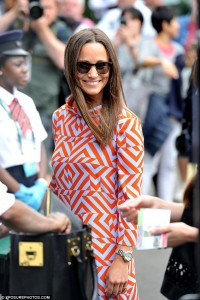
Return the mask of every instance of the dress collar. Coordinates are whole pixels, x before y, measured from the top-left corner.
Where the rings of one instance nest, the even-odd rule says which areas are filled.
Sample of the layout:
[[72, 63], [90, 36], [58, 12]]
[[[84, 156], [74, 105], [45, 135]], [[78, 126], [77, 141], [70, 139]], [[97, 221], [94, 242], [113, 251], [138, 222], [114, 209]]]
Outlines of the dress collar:
[[[67, 108], [71, 111], [69, 112], [71, 112], [75, 114], [81, 115], [81, 113], [79, 109], [77, 107], [73, 106], [73, 102], [74, 100], [72, 96], [69, 96], [66, 101]], [[100, 114], [102, 110], [102, 105], [98, 105], [98, 106], [92, 108], [88, 110], [93, 116], [94, 114], [94, 117]]]

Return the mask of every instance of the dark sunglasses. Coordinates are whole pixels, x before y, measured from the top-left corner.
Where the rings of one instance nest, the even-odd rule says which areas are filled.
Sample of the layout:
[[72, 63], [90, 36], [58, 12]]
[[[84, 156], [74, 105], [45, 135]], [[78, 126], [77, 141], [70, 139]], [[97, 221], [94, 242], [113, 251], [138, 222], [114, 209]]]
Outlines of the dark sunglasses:
[[82, 74], [87, 74], [90, 70], [92, 66], [95, 66], [96, 69], [98, 74], [104, 74], [108, 73], [109, 69], [110, 71], [110, 67], [112, 64], [112, 62], [99, 62], [95, 64], [92, 64], [88, 62], [80, 61], [78, 62], [77, 63], [77, 71]]

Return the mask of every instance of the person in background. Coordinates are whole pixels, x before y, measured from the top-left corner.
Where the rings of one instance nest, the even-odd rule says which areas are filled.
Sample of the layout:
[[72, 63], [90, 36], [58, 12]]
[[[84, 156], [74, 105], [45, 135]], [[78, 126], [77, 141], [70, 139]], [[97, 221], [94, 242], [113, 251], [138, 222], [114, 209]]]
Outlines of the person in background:
[[151, 88], [148, 97], [148, 105], [144, 122], [143, 127], [145, 150], [144, 177], [142, 189], [142, 194], [149, 194], [150, 192], [152, 178], [158, 171], [157, 184], [157, 195], [167, 201], [173, 201], [175, 191], [177, 163], [177, 152], [175, 146], [175, 141], [181, 130], [181, 120], [183, 113], [181, 89], [181, 72], [184, 65], [184, 50], [181, 45], [173, 41], [174, 37], [178, 36], [179, 29], [179, 25], [174, 11], [170, 6], [158, 6], [153, 10], [152, 17], [152, 23], [157, 32], [156, 37], [152, 40], [147, 40], [143, 39], [143, 43], [137, 57], [137, 61], [138, 67], [147, 67], [151, 72], [149, 84]]
[[132, 71], [134, 74], [135, 56], [139, 50], [139, 45], [142, 38], [141, 33], [144, 20], [142, 13], [137, 9], [132, 6], [122, 9], [121, 18], [121, 25], [118, 29], [114, 38], [113, 44], [117, 52], [118, 59], [119, 61], [122, 78], [126, 75], [127, 72]]
[[29, 5], [29, 0], [16, 0], [9, 10], [0, 18], [0, 27], [4, 24], [4, 31], [10, 29], [22, 29], [24, 33], [23, 42], [23, 48], [31, 54], [32, 60], [31, 81], [21, 90], [32, 98], [40, 114], [43, 123], [48, 135], [47, 139], [45, 141], [48, 159], [49, 160], [52, 154], [53, 146], [51, 122], [53, 112], [58, 106], [58, 98], [60, 83], [60, 78], [64, 65], [64, 55], [65, 43], [71, 34], [71, 30], [67, 27], [65, 23], [58, 19], [58, 13], [56, 0], [42, 0], [39, 2], [43, 7], [43, 15], [35, 20], [30, 14]]
[[180, 15], [177, 18], [180, 28], [178, 37], [174, 40], [178, 42], [186, 49], [191, 45], [196, 38], [197, 25], [198, 15], [198, 11], [197, 0], [192, 0], [187, 2], [190, 7], [190, 12], [186, 14]]
[[[49, 215], [49, 217], [46, 217], [37, 212], [20, 201], [15, 199], [14, 195], [7, 192], [7, 187], [0, 182], [0, 220], [6, 227], [16, 231], [32, 233], [58, 232], [69, 233], [71, 228], [71, 223], [67, 216], [61, 213], [56, 212]], [[2, 233], [3, 229], [0, 223], [0, 238], [4, 237], [1, 233]]]
[[32, 99], [17, 89], [19, 87], [23, 87], [28, 83], [29, 79], [30, 69], [29, 53], [21, 47], [21, 43], [23, 34], [21, 30], [11, 30], [0, 35], [0, 135], [1, 141], [0, 164], [0, 179], [17, 198], [37, 210], [39, 210], [47, 188], [47, 183], [45, 179], [47, 170], [46, 152], [43, 143], [47, 136], [47, 134], [43, 126], [38, 112]]
[[[171, 209], [171, 223], [168, 225], [150, 229], [150, 234], [155, 235], [165, 233], [167, 233], [168, 247], [173, 247], [166, 269], [161, 289], [161, 293], [168, 299], [180, 299], [183, 295], [192, 294], [196, 294], [200, 292], [200, 282], [197, 269], [195, 247], [199, 237], [199, 230], [195, 224], [193, 219], [194, 195], [194, 189], [196, 182], [196, 174], [190, 181], [186, 187], [182, 203], [175, 203], [169, 202], [157, 197], [146, 195], [141, 196], [136, 199], [132, 199], [123, 204], [119, 205], [119, 210], [125, 219], [130, 222], [137, 220], [138, 211], [142, 208]], [[192, 299], [191, 297], [186, 299]]]
[[116, 8], [118, 3], [118, 0], [88, 0], [88, 6], [89, 8], [93, 13], [97, 21], [101, 19], [105, 14], [107, 11], [113, 8]]
[[155, 7], [163, 4], [164, 6], [164, 0], [144, 0], [144, 2], [149, 9], [153, 10]]
[[127, 108], [124, 101], [119, 67], [116, 53], [110, 40], [103, 31], [96, 28], [82, 30], [72, 35], [67, 44], [65, 52], [65, 74], [71, 90], [71, 94], [66, 103], [53, 114], [53, 133], [55, 144], [55, 148], [52, 158], [53, 175], [50, 187], [73, 213], [79, 216], [83, 223], [91, 225], [92, 229], [92, 240], [98, 276], [98, 299], [122, 299], [137, 300], [138, 296], [133, 256], [133, 247], [136, 241], [137, 234], [135, 224], [122, 220], [118, 212], [117, 205], [126, 201], [130, 196], [135, 197], [140, 196], [143, 170], [143, 137], [140, 122], [136, 115]]
[[76, 31], [86, 28], [89, 28], [94, 26], [95, 24], [92, 20], [86, 17], [84, 17], [85, 7], [85, 0], [57, 0], [58, 9], [58, 13], [59, 17], [67, 23], [70, 28], [70, 24], [72, 24], [72, 28], [73, 32]]
[[142, 13], [144, 20], [144, 22], [142, 30], [142, 35], [146, 38], [152, 38], [156, 33], [151, 23], [151, 11], [142, 1], [138, 0], [118, 0], [118, 6], [119, 7], [108, 10], [108, 11], [96, 25], [96, 27], [104, 31], [113, 42], [113, 40], [117, 31], [120, 26], [121, 16], [122, 9], [132, 6], [137, 9]]
[[145, 117], [146, 107], [145, 103], [147, 103], [146, 98], [147, 91], [146, 84], [149, 80], [149, 73], [147, 68], [137, 68], [137, 58], [138, 54], [141, 50], [143, 38], [142, 36], [143, 16], [141, 12], [135, 8], [131, 6], [126, 8], [122, 10], [121, 19], [121, 25], [118, 29], [113, 42], [114, 46], [116, 50], [120, 67], [122, 77], [122, 81], [124, 94], [126, 101], [127, 106], [139, 117], [142, 123], [143, 123]]

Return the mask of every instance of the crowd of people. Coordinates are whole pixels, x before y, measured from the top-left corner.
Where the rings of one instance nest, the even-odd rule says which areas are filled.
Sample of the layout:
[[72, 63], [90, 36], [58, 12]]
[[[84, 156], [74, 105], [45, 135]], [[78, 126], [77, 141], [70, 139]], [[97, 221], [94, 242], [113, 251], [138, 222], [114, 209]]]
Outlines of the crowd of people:
[[[71, 211], [80, 218], [83, 223], [92, 226], [92, 237], [98, 280], [98, 299], [119, 299], [135, 300], [139, 299], [135, 274], [133, 246], [137, 243], [137, 213], [140, 208], [169, 208], [172, 212], [170, 227], [152, 230], [152, 234], [167, 232], [169, 247], [175, 247], [170, 258], [172, 262], [183, 251], [191, 251], [198, 240], [198, 230], [192, 220], [193, 198], [192, 190], [195, 180], [188, 184], [188, 163], [194, 161], [191, 154], [192, 135], [191, 122], [192, 95], [199, 92], [196, 86], [197, 74], [193, 69], [197, 58], [196, 28], [197, 24], [197, 0], [190, 1], [187, 15], [177, 15], [174, 7], [165, 5], [165, 0], [128, 0], [104, 1], [62, 0], [40, 0], [36, 6], [36, 14], [31, 8], [31, 2], [27, 0], [4, 0], [0, 6], [0, 134], [1, 142], [0, 165], [0, 219], [4, 224], [0, 225], [0, 236], [4, 236], [6, 232], [5, 225], [18, 231], [31, 232], [70, 232], [70, 221], [64, 214], [56, 213], [47, 218], [39, 213], [44, 205], [46, 193], [48, 186]], [[186, 293], [198, 293], [198, 277], [195, 272], [193, 289], [177, 292], [176, 286], [172, 295], [167, 288], [167, 278], [161, 292], [169, 299], [177, 299]], [[178, 137], [182, 135], [190, 126], [189, 151], [185, 151], [176, 146]], [[186, 163], [186, 177], [178, 167], [182, 152]], [[176, 199], [176, 188], [180, 183], [182, 193], [180, 198]], [[190, 124], [185, 118], [190, 102]], [[181, 246], [186, 243], [192, 244], [192, 247], [182, 250]], [[90, 15], [85, 15], [85, 10], [90, 10]], [[196, 264], [192, 261], [192, 272]]]

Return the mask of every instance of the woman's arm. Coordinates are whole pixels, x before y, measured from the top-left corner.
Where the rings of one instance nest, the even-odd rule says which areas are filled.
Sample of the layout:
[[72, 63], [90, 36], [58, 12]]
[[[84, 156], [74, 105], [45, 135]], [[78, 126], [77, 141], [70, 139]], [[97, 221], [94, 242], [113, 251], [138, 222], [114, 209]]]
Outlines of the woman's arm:
[[[127, 111], [127, 117], [123, 117], [118, 124], [120, 125], [117, 131], [117, 163], [118, 183], [117, 181], [118, 190], [116, 195], [118, 204], [126, 202], [129, 197], [140, 194], [143, 170], [144, 154], [143, 138], [140, 121], [137, 118]], [[128, 278], [129, 262], [127, 262], [119, 255], [116, 253], [114, 259], [106, 275], [106, 294], [108, 297], [112, 294], [113, 296], [123, 292], [127, 286]], [[118, 218], [118, 224], [117, 249], [121, 249], [125, 252], [133, 252], [133, 247], [136, 243], [137, 233], [137, 228], [134, 222], [128, 223], [119, 213]]]

